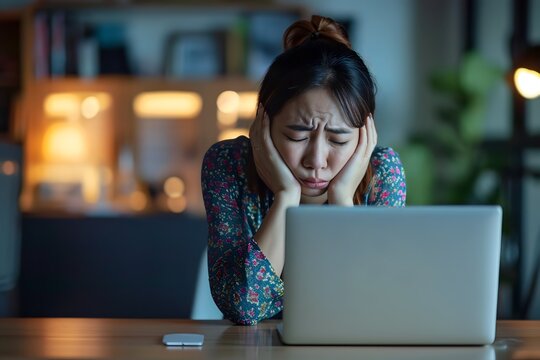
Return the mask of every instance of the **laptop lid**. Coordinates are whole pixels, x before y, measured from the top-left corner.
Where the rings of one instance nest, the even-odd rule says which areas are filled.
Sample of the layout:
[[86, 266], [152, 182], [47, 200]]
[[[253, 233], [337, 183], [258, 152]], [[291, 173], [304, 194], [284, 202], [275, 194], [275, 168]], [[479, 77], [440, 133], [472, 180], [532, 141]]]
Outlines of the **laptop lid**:
[[492, 343], [495, 336], [502, 215], [500, 206], [424, 206], [400, 208], [367, 207], [301, 206], [288, 209], [286, 215], [286, 244], [284, 276], [285, 290], [282, 335], [283, 342], [291, 344], [438, 344], [467, 345]]

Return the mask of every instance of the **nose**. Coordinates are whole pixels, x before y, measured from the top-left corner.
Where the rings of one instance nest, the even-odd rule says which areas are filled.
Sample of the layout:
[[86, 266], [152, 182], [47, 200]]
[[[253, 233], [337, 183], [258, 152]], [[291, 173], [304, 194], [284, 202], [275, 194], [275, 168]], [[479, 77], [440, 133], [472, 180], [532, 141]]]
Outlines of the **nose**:
[[319, 139], [310, 142], [304, 154], [303, 159], [303, 164], [305, 168], [316, 170], [323, 169], [327, 167], [328, 150], [327, 146], [324, 142]]

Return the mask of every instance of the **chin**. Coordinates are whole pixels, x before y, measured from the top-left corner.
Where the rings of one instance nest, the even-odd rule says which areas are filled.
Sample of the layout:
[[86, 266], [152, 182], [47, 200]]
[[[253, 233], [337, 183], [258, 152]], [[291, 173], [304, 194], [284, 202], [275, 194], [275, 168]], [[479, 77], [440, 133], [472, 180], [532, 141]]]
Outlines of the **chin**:
[[301, 192], [303, 196], [308, 197], [319, 197], [323, 195], [327, 192], [327, 189], [319, 189], [303, 188]]
[[326, 202], [327, 200], [327, 195], [326, 190], [307, 189], [302, 191], [301, 199], [301, 203], [306, 204], [322, 204]]

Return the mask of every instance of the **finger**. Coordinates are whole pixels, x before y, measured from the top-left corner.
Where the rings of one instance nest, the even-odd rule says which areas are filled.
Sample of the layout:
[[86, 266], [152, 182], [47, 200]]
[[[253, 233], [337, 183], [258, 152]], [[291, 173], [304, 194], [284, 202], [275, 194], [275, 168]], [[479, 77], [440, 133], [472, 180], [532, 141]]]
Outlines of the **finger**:
[[264, 109], [262, 105], [258, 105], [257, 112], [255, 120], [252, 125], [250, 129], [250, 137], [252, 137], [252, 144], [259, 149], [264, 146], [262, 137], [263, 129], [263, 119], [265, 115]]
[[368, 152], [370, 156], [376, 144], [377, 138], [376, 130], [375, 130], [373, 118], [372, 118], [371, 114], [367, 117], [365, 125], [366, 129], [366, 133], [368, 145], [366, 149], [366, 156]]
[[262, 114], [264, 114], [264, 109], [261, 103], [257, 106], [256, 115], [250, 127], [250, 138], [256, 135], [256, 132], [260, 126], [262, 119]]
[[271, 152], [273, 147], [273, 143], [271, 138], [270, 125], [269, 117], [265, 113], [262, 119], [262, 139], [265, 146], [268, 151]]
[[251, 135], [251, 130], [255, 128], [257, 125], [259, 120], [260, 114], [260, 106], [261, 105], [257, 106], [256, 114], [251, 124], [250, 129], [250, 133]]
[[369, 138], [368, 137], [368, 128], [367, 130], [368, 125], [367, 122], [361, 129], [360, 127], [360, 145], [358, 150], [361, 155], [364, 156], [369, 144], [368, 143]]
[[261, 104], [263, 103], [259, 103], [257, 107], [256, 117], [258, 120], [262, 120], [263, 117], [265, 113], [266, 113], [263, 105]]
[[374, 148], [377, 143], [378, 139], [378, 135], [376, 129], [374, 119], [372, 115], [370, 117], [371, 138], [373, 146]]
[[357, 146], [349, 160], [353, 162], [363, 158], [365, 153], [365, 149], [367, 145], [366, 142], [365, 130], [365, 126], [364, 126], [360, 128], [359, 129], [359, 138]]

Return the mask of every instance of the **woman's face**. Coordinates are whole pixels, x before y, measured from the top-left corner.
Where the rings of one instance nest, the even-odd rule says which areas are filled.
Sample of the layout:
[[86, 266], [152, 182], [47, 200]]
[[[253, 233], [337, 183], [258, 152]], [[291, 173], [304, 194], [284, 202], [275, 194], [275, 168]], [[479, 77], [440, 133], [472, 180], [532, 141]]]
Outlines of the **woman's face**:
[[345, 165], [357, 147], [359, 139], [359, 129], [348, 125], [338, 104], [327, 90], [322, 88], [316, 88], [306, 92], [287, 102], [281, 111], [272, 119], [271, 130], [272, 141], [286, 164], [301, 185], [301, 202], [322, 204], [327, 200], [327, 190], [329, 183]]

